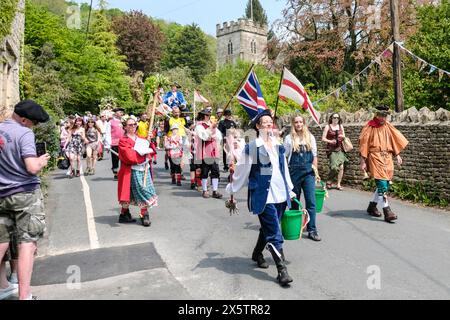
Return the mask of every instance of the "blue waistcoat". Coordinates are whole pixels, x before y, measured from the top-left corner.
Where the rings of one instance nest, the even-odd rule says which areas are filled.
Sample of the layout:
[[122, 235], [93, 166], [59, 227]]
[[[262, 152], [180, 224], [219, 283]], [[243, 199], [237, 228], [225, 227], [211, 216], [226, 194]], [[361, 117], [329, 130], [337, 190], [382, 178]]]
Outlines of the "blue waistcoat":
[[[269, 155], [264, 146], [257, 147], [255, 140], [245, 146], [245, 151], [247, 155], [252, 155], [253, 160], [256, 159], [256, 163], [253, 162], [249, 176], [248, 191], [248, 209], [255, 214], [259, 214], [264, 212], [269, 191], [273, 171]], [[284, 146], [278, 144], [278, 152], [279, 168], [284, 181], [287, 203], [290, 209], [291, 205], [289, 191], [285, 175], [285, 168], [284, 164], [285, 150]]]

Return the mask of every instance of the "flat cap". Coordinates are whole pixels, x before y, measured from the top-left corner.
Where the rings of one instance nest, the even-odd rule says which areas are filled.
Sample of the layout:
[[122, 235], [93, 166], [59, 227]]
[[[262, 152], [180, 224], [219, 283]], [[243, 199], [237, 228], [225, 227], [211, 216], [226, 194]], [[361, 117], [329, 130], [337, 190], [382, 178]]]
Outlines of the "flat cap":
[[36, 121], [42, 123], [47, 122], [50, 118], [48, 114], [41, 105], [32, 100], [25, 100], [20, 102], [16, 105], [14, 109], [14, 113], [15, 113], [21, 117], [28, 119], [32, 121]]

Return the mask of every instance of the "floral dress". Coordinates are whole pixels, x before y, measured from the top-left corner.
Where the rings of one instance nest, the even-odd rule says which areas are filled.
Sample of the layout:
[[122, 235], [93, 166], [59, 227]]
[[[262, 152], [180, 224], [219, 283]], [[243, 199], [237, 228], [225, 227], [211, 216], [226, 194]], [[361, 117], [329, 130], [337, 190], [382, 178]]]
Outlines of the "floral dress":
[[67, 153], [69, 153], [75, 155], [82, 155], [83, 147], [83, 140], [81, 132], [75, 132], [73, 133], [72, 134], [71, 139], [67, 147]]

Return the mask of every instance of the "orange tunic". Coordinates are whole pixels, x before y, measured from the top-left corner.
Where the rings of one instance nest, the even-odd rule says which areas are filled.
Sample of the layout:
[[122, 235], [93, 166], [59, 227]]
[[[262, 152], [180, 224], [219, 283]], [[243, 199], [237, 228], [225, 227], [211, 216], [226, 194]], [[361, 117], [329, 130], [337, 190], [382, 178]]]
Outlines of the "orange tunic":
[[394, 173], [394, 167], [393, 156], [397, 156], [407, 146], [408, 142], [402, 133], [388, 122], [377, 128], [367, 124], [362, 130], [359, 138], [360, 152], [361, 156], [367, 159], [368, 171], [373, 178], [381, 180], [392, 180]]

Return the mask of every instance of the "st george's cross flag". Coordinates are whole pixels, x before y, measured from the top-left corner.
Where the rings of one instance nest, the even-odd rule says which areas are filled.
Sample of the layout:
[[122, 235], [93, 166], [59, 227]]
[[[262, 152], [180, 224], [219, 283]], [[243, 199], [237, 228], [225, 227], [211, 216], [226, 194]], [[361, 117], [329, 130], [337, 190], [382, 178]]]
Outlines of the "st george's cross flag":
[[238, 92], [236, 97], [240, 104], [242, 105], [249, 116], [250, 119], [252, 119], [261, 112], [267, 108], [267, 106], [263, 96], [261, 88], [254, 70], [251, 70], [246, 80], [241, 88]]
[[298, 79], [286, 68], [284, 68], [282, 81], [278, 95], [281, 99], [285, 100], [288, 98], [299, 104], [304, 110], [308, 111], [315, 122], [320, 126], [319, 119], [320, 121], [320, 113], [315, 110], [312, 103], [309, 98], [308, 94]]

